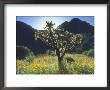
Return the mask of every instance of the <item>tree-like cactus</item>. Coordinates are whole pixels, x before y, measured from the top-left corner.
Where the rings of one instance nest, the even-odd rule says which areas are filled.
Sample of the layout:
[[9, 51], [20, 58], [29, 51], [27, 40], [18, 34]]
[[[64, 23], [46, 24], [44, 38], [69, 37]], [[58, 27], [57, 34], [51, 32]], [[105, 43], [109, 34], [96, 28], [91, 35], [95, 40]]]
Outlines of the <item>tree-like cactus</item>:
[[51, 47], [55, 50], [56, 50], [56, 55], [58, 56], [59, 68], [62, 74], [63, 72], [62, 65], [62, 61], [66, 51], [73, 49], [76, 45], [81, 44], [82, 38], [83, 38], [81, 34], [77, 34], [71, 33], [67, 31], [62, 30], [64, 29], [58, 29], [58, 28], [56, 29], [52, 27], [56, 24], [54, 22], [53, 24], [51, 20], [51, 22], [47, 21], [46, 22], [46, 27], [44, 29], [46, 30], [42, 31], [41, 30], [36, 32], [35, 33], [35, 39], [39, 39], [47, 45]]

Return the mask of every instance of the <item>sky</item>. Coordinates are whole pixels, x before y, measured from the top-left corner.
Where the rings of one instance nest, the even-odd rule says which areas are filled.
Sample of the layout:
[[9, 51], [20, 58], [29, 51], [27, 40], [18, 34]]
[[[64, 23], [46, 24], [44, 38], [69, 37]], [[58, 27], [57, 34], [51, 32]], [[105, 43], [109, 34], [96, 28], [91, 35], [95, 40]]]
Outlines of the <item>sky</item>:
[[80, 20], [88, 22], [89, 24], [94, 26], [94, 16], [17, 16], [16, 19], [16, 21], [21, 21], [27, 24], [32, 26], [34, 29], [43, 30], [44, 30], [45, 24], [46, 26], [46, 21], [53, 21], [51, 22], [55, 23], [54, 29], [55, 28], [59, 25], [66, 21], [69, 21], [73, 19], [74, 18], [79, 18]]

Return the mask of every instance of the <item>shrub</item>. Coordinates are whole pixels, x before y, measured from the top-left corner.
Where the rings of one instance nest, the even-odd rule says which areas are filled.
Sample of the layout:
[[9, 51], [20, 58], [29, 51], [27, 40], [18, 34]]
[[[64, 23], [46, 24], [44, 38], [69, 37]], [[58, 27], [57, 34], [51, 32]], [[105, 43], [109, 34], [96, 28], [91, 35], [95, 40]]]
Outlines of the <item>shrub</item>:
[[71, 62], [75, 62], [75, 60], [71, 57], [65, 57], [66, 62], [71, 63]]
[[83, 54], [89, 56], [90, 57], [94, 57], [94, 49], [90, 49], [90, 50], [83, 52]]
[[32, 51], [28, 48], [24, 46], [17, 46], [16, 49], [16, 58], [22, 60], [26, 60], [30, 62], [31, 61], [34, 59], [34, 55]]
[[55, 56], [56, 54], [54, 50], [47, 50], [46, 54], [47, 53], [49, 55]]

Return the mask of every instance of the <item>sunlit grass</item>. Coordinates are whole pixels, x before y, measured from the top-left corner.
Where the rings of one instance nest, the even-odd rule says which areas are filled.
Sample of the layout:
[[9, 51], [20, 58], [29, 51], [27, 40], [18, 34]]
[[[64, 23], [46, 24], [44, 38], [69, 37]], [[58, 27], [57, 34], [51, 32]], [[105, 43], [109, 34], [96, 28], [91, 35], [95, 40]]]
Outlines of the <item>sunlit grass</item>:
[[[45, 55], [38, 55], [40, 56], [36, 56], [32, 62], [28, 62], [25, 60], [17, 60], [16, 65], [16, 73], [19, 74], [60, 74], [58, 66], [58, 63], [57, 56]], [[67, 63], [65, 60], [65, 58], [63, 62], [64, 68], [64, 70], [68, 70], [63, 72], [65, 72], [65, 74], [93, 74], [94, 72], [94, 62], [93, 58], [89, 57], [85, 55], [79, 54], [66, 54], [64, 58], [66, 57], [70, 57], [74, 59], [75, 61], [76, 62]]]

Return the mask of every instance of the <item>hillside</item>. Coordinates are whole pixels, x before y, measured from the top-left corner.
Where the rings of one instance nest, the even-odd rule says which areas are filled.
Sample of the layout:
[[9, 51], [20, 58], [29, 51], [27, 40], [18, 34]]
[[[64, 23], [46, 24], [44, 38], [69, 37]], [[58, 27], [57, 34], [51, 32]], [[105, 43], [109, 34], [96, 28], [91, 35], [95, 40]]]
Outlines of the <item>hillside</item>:
[[93, 33], [94, 31], [94, 26], [93, 26], [88, 23], [77, 18], [75, 18], [70, 21], [71, 22], [66, 21], [60, 25], [59, 26], [58, 28], [63, 28], [64, 30], [68, 30], [69, 32], [80, 33]]
[[31, 26], [26, 24], [26, 23], [20, 21], [16, 21], [16, 45], [19, 46], [25, 46], [32, 50], [35, 54], [40, 53], [44, 53], [46, 50], [46, 45], [44, 44], [39, 40], [36, 41], [34, 38], [34, 33], [36, 30], [31, 27]]

